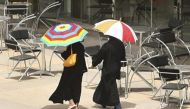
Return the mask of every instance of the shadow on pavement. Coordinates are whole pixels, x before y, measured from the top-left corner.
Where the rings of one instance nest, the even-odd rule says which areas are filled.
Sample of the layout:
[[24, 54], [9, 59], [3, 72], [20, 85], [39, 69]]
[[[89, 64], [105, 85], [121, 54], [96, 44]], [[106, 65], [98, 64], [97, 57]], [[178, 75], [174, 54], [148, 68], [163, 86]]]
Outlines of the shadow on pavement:
[[[124, 101], [121, 101], [121, 104], [123, 109], [130, 108], [135, 108], [136, 104]], [[99, 109], [105, 109], [105, 108], [104, 108], [100, 105], [99, 104], [95, 104], [95, 105], [91, 107]], [[113, 109], [115, 107], [113, 106], [106, 106], [106, 108], [107, 109]]]
[[[67, 109], [68, 107], [68, 105], [66, 104], [57, 104], [59, 105], [55, 104], [57, 105], [48, 105], [44, 107], [40, 108], [43, 109]], [[79, 105], [79, 108], [82, 109], [88, 109], [86, 107]]]

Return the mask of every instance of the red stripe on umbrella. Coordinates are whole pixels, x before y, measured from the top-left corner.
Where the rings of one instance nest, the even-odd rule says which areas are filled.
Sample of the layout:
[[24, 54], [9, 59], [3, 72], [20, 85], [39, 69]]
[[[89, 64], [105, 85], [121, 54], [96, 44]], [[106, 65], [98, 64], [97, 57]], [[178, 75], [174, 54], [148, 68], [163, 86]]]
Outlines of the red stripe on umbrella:
[[135, 42], [135, 41], [134, 37], [130, 37], [132, 36], [133, 36], [133, 35], [130, 29], [122, 23], [120, 24], [122, 24], [123, 32], [123, 41], [133, 42], [131, 43]]

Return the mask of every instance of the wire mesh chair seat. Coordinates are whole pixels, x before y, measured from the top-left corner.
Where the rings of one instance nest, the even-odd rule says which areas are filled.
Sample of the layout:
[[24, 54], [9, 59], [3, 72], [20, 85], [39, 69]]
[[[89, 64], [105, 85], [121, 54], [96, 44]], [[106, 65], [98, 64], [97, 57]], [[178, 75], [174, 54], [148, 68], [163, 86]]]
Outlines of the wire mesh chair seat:
[[184, 84], [176, 83], [178, 84], [174, 83], [169, 83], [162, 87], [164, 89], [177, 90], [181, 90], [189, 86], [187, 85], [189, 84]]

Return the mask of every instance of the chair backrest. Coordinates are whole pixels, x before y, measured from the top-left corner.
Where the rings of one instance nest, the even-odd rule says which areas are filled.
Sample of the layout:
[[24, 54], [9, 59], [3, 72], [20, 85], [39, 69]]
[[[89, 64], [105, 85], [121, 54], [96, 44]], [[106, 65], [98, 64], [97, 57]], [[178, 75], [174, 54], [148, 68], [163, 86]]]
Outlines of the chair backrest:
[[11, 49], [16, 51], [20, 49], [19, 48], [17, 45], [18, 45], [16, 41], [9, 39], [5, 39], [5, 44], [7, 48]]
[[30, 39], [29, 34], [27, 29], [23, 29], [19, 30], [15, 30], [10, 33], [10, 35], [16, 39], [17, 40], [25, 39], [29, 39], [29, 37]]
[[9, 2], [28, 2], [28, 0], [6, 0]]
[[155, 57], [154, 57], [148, 60], [149, 63], [150, 61], [151, 65], [154, 65], [154, 67], [157, 67], [169, 65], [169, 60], [167, 55], [160, 55]]
[[180, 71], [177, 69], [164, 68], [160, 68], [158, 69], [159, 71], [159, 76], [165, 81], [177, 80], [180, 79]]
[[162, 42], [167, 43], [171, 43], [176, 41], [175, 33], [173, 32], [171, 28], [163, 28], [165, 29], [160, 29], [159, 33], [160, 31], [160, 33], [157, 38], [159, 38]]
[[154, 57], [149, 59], [148, 62], [158, 73], [159, 75], [164, 81], [173, 80], [179, 79], [179, 70], [175, 69], [164, 68], [166, 67], [163, 66], [168, 66], [170, 65], [169, 61], [169, 57], [166, 55], [158, 55], [160, 56], [156, 56]]

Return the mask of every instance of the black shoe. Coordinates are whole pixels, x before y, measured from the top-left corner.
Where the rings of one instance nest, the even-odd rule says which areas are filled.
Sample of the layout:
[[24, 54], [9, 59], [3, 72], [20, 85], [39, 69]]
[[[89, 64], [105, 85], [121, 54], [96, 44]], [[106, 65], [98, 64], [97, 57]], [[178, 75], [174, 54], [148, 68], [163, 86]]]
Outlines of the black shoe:
[[115, 109], [122, 109], [120, 102], [119, 104], [115, 105], [114, 108]]

